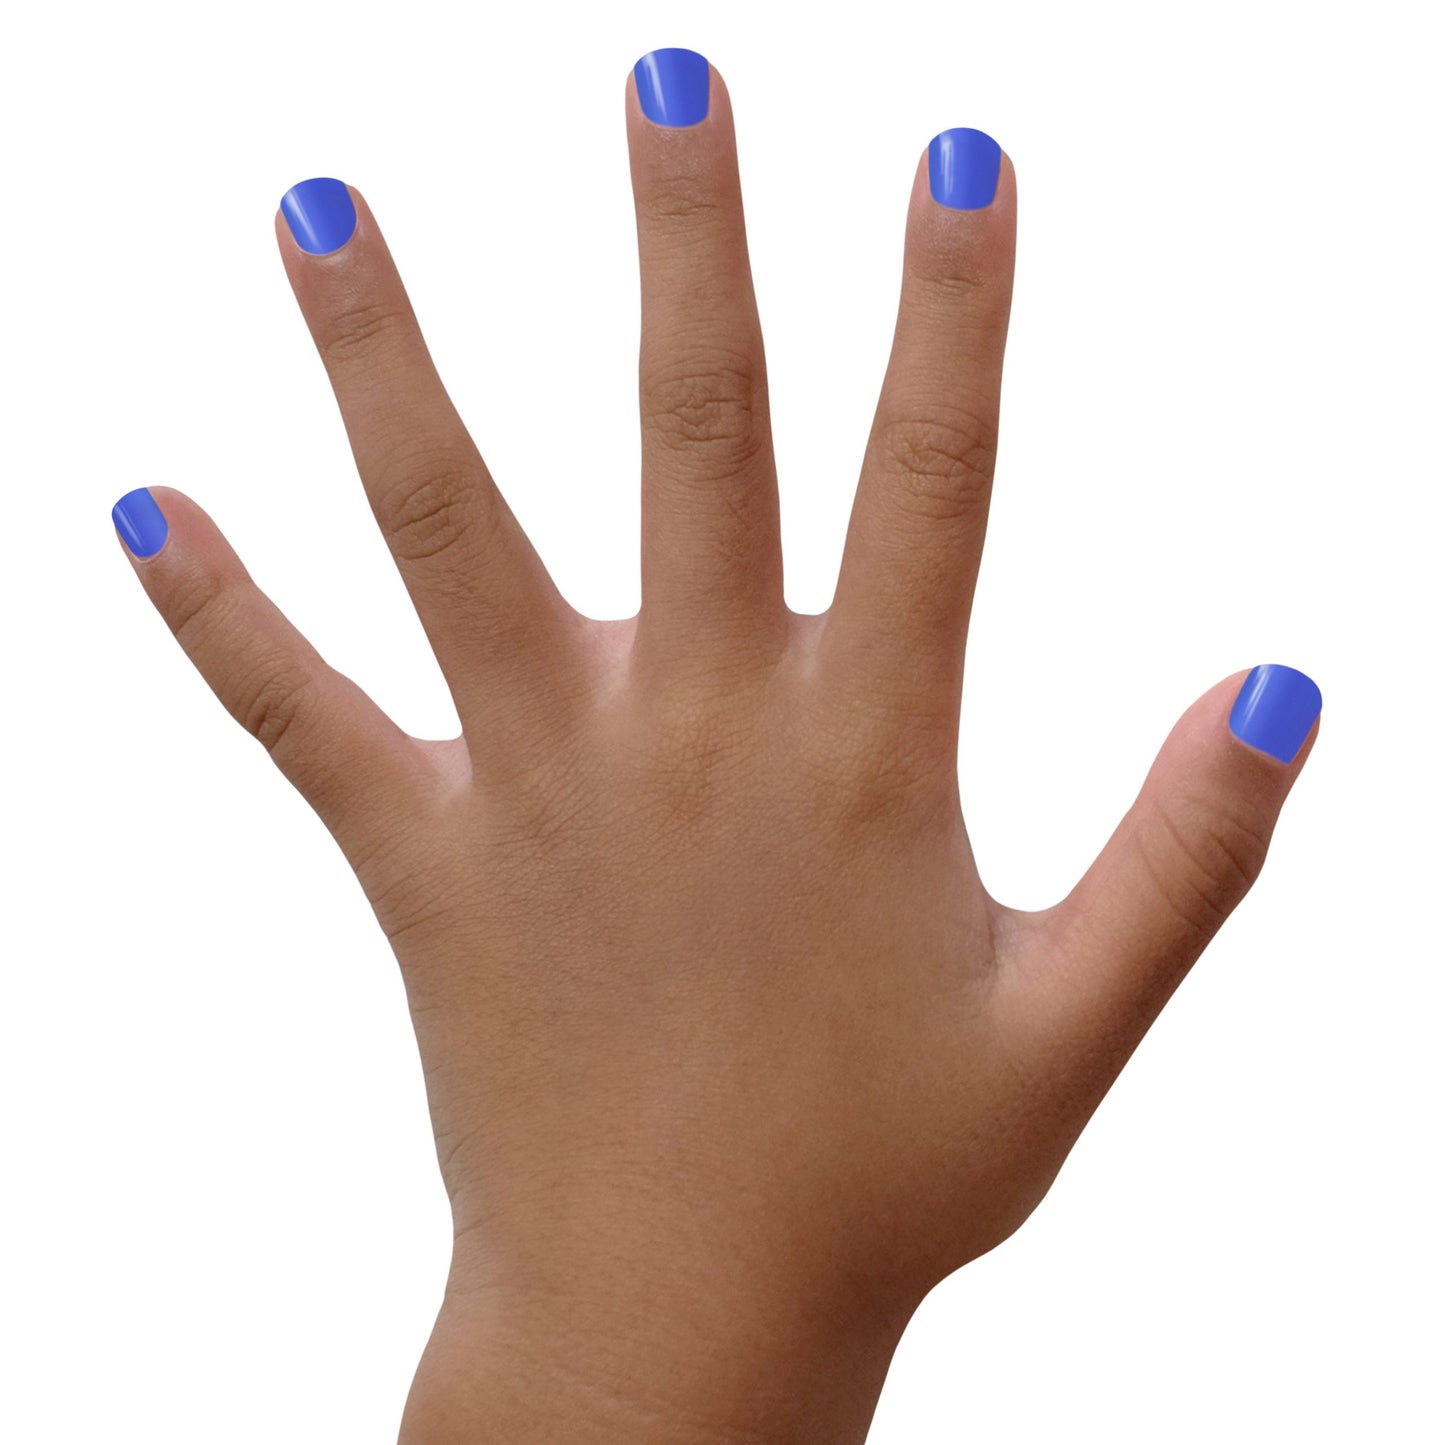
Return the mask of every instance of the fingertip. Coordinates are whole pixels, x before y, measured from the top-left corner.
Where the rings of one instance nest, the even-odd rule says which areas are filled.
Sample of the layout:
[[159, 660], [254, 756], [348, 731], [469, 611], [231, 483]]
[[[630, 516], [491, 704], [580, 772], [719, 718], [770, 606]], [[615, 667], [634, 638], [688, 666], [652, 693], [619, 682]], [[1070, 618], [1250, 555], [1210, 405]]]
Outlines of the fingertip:
[[990, 208], [996, 196], [1002, 161], [1002, 149], [998, 141], [985, 131], [970, 126], [958, 126], [941, 131], [930, 140], [928, 148], [929, 186], [933, 201], [951, 211], [976, 211]]
[[1233, 701], [1228, 720], [1230, 735], [1251, 749], [1289, 767], [1307, 751], [1304, 746], [1316, 731], [1322, 712], [1322, 691], [1308, 674], [1283, 664], [1269, 663], [1256, 666], [1246, 674]]
[[287, 233], [300, 251], [313, 256], [326, 256], [343, 249], [355, 234], [358, 214], [352, 187], [335, 177], [313, 177], [297, 183], [285, 192], [279, 203], [279, 212], [286, 224]]
[[1011, 294], [1016, 228], [1016, 195], [1013, 166], [1007, 154], [987, 133], [967, 127], [958, 127], [935, 134], [918, 156], [909, 206], [905, 260], [905, 270], [926, 280], [939, 279], [947, 286], [960, 281], [976, 286], [1002, 283]]
[[1004, 205], [1011, 209], [1016, 205], [1017, 193], [1016, 172], [1009, 153], [1005, 150], [1001, 150], [1000, 168], [995, 205]]
[[132, 558], [138, 561], [148, 561], [158, 555], [164, 547], [170, 535], [169, 523], [164, 511], [149, 487], [140, 487], [126, 493], [113, 505], [111, 514], [114, 528]]
[[714, 82], [719, 79], [709, 60], [699, 52], [681, 47], [664, 47], [647, 52], [635, 61], [632, 71], [642, 115], [652, 124], [668, 129], [687, 129], [707, 119], [712, 109]]

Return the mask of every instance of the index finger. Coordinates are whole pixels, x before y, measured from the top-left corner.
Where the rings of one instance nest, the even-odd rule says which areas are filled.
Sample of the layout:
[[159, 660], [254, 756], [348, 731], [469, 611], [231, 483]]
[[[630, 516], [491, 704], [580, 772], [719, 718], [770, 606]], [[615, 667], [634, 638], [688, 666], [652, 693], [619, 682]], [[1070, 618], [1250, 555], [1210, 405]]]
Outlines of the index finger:
[[940, 746], [940, 763], [956, 769], [958, 713], [970, 610], [983, 547], [994, 468], [1004, 351], [1012, 294], [1017, 203], [1013, 167], [996, 142], [978, 130], [954, 129], [935, 137], [916, 169], [907, 227], [902, 291], [894, 342], [851, 516], [837, 590], [820, 645], [823, 673], [850, 697], [879, 697], [886, 711], [923, 721]]

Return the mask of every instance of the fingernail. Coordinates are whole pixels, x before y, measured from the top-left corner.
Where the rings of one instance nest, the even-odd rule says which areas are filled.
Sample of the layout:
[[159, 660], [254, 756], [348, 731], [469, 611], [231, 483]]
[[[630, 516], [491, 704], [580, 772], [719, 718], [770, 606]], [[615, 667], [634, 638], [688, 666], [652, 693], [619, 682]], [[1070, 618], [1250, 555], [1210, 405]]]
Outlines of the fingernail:
[[951, 209], [970, 210], [985, 208], [994, 200], [1001, 163], [1001, 149], [998, 143], [981, 130], [954, 127], [935, 136], [929, 145], [929, 173], [931, 194], [935, 201]]
[[147, 488], [141, 487], [122, 496], [112, 509], [113, 523], [129, 551], [137, 558], [148, 558], [158, 553], [168, 537], [168, 524], [158, 505]]
[[302, 250], [311, 254], [327, 254], [340, 249], [349, 241], [355, 229], [356, 211], [345, 183], [331, 178], [313, 178], [299, 183], [286, 192], [279, 204], [294, 239]]
[[1286, 763], [1292, 762], [1321, 712], [1323, 696], [1315, 682], [1304, 673], [1280, 664], [1266, 664], [1254, 667], [1245, 681], [1236, 699], [1229, 720], [1230, 731], [1240, 740]]
[[687, 127], [702, 121], [709, 111], [709, 63], [703, 55], [688, 49], [664, 48], [647, 53], [635, 63], [634, 73], [637, 92], [645, 117], [657, 124], [672, 127]]

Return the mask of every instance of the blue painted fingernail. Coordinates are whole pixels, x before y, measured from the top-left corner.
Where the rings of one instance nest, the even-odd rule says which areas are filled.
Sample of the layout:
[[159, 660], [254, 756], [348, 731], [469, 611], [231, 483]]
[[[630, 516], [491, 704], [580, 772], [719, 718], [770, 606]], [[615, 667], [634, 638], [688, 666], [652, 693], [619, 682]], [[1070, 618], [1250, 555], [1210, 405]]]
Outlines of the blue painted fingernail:
[[931, 195], [935, 201], [951, 209], [972, 210], [988, 207], [994, 199], [1001, 165], [1001, 149], [998, 143], [981, 130], [954, 127], [935, 136], [929, 145], [929, 174]]
[[1230, 731], [1240, 740], [1286, 763], [1292, 762], [1321, 712], [1323, 696], [1315, 682], [1304, 673], [1280, 664], [1267, 664], [1254, 667], [1236, 698], [1229, 720]]
[[331, 178], [313, 178], [299, 183], [286, 192], [279, 204], [294, 238], [302, 250], [311, 254], [326, 254], [340, 249], [350, 240], [356, 226], [356, 211], [345, 183]]
[[635, 82], [640, 103], [646, 118], [657, 124], [672, 127], [688, 127], [701, 121], [708, 115], [710, 73], [707, 58], [689, 49], [664, 48], [650, 52], [639, 59], [634, 66]]
[[168, 537], [168, 525], [164, 516], [148, 489], [143, 487], [123, 495], [112, 509], [113, 524], [129, 550], [136, 558], [148, 558], [159, 552]]

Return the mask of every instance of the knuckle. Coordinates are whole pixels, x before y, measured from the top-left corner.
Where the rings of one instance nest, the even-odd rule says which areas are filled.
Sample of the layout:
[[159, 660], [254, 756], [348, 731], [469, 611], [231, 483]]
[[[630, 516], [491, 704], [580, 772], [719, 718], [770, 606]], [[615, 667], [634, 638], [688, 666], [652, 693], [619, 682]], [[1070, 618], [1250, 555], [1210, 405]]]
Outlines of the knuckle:
[[405, 329], [408, 321], [393, 305], [373, 300], [359, 300], [331, 314], [317, 336], [317, 345], [327, 365], [347, 366], [365, 362], [369, 356], [374, 356], [387, 343]]
[[203, 573], [193, 573], [181, 579], [168, 600], [166, 617], [174, 636], [188, 654], [192, 654], [198, 637], [203, 635], [228, 614], [233, 604], [232, 594], [213, 576]]
[[1269, 831], [1258, 817], [1200, 800], [1188, 800], [1174, 808], [1161, 806], [1156, 813], [1159, 829], [1158, 847], [1165, 853], [1163, 862], [1155, 856], [1155, 842], [1146, 830], [1139, 836], [1145, 862], [1167, 907], [1193, 930], [1211, 937], [1252, 887], [1262, 871], [1269, 843]]
[[887, 703], [869, 704], [854, 697], [846, 708], [834, 704], [812, 715], [810, 744], [800, 750], [807, 761], [808, 786], [816, 808], [838, 834], [884, 828], [900, 834], [938, 822], [957, 795], [957, 748], [947, 738], [909, 720]]
[[716, 801], [720, 782], [729, 774], [729, 765], [739, 751], [737, 730], [729, 726], [720, 712], [706, 706], [675, 706], [655, 718], [650, 731], [651, 757], [649, 771], [655, 792], [667, 805], [669, 813], [692, 823], [700, 819]]
[[695, 226], [712, 227], [725, 221], [732, 209], [719, 194], [716, 184], [705, 172], [682, 169], [656, 178], [648, 188], [645, 203], [647, 214], [652, 218], [684, 231]]
[[932, 775], [911, 765], [907, 759], [896, 756], [871, 768], [832, 769], [823, 774], [827, 784], [821, 795], [821, 811], [833, 836], [863, 838], [873, 847], [880, 836], [902, 840], [941, 817], [944, 795]]
[[645, 818], [658, 848], [685, 847], [709, 819], [724, 825], [730, 813], [748, 808], [765, 768], [760, 758], [755, 727], [747, 706], [733, 706], [684, 686], [654, 695], [618, 738], [623, 747], [622, 765], [612, 779], [617, 810], [633, 819]]
[[958, 324], [959, 320], [977, 326], [986, 325], [988, 313], [979, 311], [980, 304], [993, 299], [999, 292], [997, 269], [986, 257], [956, 250], [956, 243], [946, 242], [941, 252], [933, 255], [933, 268], [917, 281], [923, 302]]
[[1269, 834], [1267, 827], [1256, 818], [1232, 812], [1213, 815], [1208, 834], [1220, 876], [1241, 899], [1262, 873], [1268, 850]]
[[741, 463], [756, 453], [755, 416], [758, 369], [752, 361], [739, 356], [724, 354], [686, 359], [681, 366], [665, 374], [653, 373], [642, 388], [642, 409], [647, 431], [659, 445], [672, 451], [706, 445], [733, 455]]
[[315, 683], [305, 674], [288, 667], [278, 671], [269, 669], [244, 682], [237, 696], [235, 715], [245, 729], [274, 756], [282, 746], [285, 739], [294, 734], [298, 723], [305, 715], [308, 699]]
[[908, 505], [930, 520], [948, 521], [973, 514], [991, 487], [996, 455], [996, 425], [981, 409], [956, 408], [936, 409], [930, 414], [907, 413], [883, 421], [875, 439], [875, 448], [887, 473], [901, 484]]
[[480, 494], [473, 461], [446, 450], [419, 449], [398, 460], [392, 469], [402, 477], [382, 498], [379, 508], [392, 552], [402, 562], [421, 562], [450, 551], [466, 539], [475, 540], [480, 522]]

